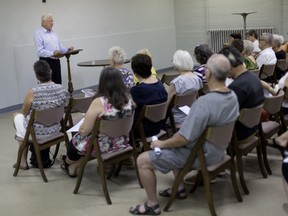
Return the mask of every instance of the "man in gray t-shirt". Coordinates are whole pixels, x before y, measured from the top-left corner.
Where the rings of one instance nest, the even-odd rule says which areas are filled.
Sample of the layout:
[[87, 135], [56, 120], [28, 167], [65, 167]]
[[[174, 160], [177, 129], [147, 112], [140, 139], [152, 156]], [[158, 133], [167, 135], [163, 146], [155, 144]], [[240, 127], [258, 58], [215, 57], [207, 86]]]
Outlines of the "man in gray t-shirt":
[[[190, 112], [181, 127], [178, 133], [169, 139], [162, 141], [158, 140], [151, 143], [151, 148], [159, 147], [162, 151], [161, 155], [156, 155], [153, 150], [142, 153], [137, 160], [137, 164], [139, 169], [141, 180], [146, 192], [148, 200], [145, 204], [130, 208], [131, 214], [148, 213], [154, 213], [158, 214], [161, 210], [157, 200], [156, 187], [156, 179], [154, 170], [158, 170], [163, 173], [173, 171], [175, 175], [184, 165], [191, 151], [197, 140], [208, 126], [219, 126], [236, 121], [239, 114], [239, 110], [237, 98], [234, 92], [228, 89], [225, 85], [225, 80], [231, 68], [230, 64], [227, 58], [221, 54], [215, 54], [208, 59], [206, 70], [206, 78], [210, 92], [196, 100], [191, 107]], [[211, 165], [220, 161], [224, 155], [225, 149], [206, 142], [204, 148], [206, 161], [207, 165]], [[187, 197], [183, 184], [178, 188], [178, 196], [183, 199]], [[167, 189], [159, 193], [160, 196], [169, 197], [171, 190]], [[197, 161], [194, 164], [195, 167], [199, 166]]]

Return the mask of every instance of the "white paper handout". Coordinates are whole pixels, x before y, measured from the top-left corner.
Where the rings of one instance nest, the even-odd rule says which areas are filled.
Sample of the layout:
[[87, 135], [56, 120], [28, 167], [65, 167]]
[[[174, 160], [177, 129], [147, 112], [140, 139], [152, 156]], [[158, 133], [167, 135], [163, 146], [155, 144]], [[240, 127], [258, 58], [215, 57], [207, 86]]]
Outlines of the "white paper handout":
[[190, 111], [190, 107], [186, 105], [178, 108], [180, 109], [180, 110], [187, 115], [188, 115]]
[[67, 133], [76, 132], [78, 132], [80, 128], [80, 127], [84, 121], [84, 118], [82, 118], [78, 123], [68, 130], [67, 129]]

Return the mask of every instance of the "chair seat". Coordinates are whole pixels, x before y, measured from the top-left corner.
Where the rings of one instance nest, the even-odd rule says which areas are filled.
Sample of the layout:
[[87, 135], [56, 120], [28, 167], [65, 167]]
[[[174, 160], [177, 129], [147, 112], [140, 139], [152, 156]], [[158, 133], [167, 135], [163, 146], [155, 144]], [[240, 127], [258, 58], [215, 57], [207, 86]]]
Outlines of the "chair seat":
[[131, 151], [133, 151], [133, 147], [129, 146], [126, 148], [115, 152], [109, 153], [107, 153], [101, 154], [103, 161], [107, 160], [111, 158], [115, 157], [128, 152]]
[[266, 122], [262, 122], [262, 127], [264, 135], [266, 139], [269, 138], [275, 134], [278, 133], [280, 125], [280, 124], [274, 121], [268, 121]]
[[[167, 132], [163, 130], [160, 130], [160, 132], [154, 136], [157, 136], [158, 138], [163, 136], [163, 135], [167, 134]], [[150, 143], [151, 141], [152, 143], [152, 135], [151, 137], [147, 137], [146, 140], [146, 141]]]
[[207, 165], [207, 170], [210, 172], [212, 172], [224, 164], [232, 158], [228, 155], [226, 154], [225, 154], [221, 161], [218, 162], [218, 163], [208, 166]]
[[239, 149], [243, 150], [249, 147], [250, 146], [254, 145], [255, 142], [258, 142], [258, 137], [254, 136], [253, 136], [248, 139], [250, 140], [244, 140], [238, 143], [239, 144], [238, 147]]
[[[53, 134], [50, 136], [46, 138], [37, 139], [37, 143], [40, 145], [51, 141], [58, 138], [63, 137], [64, 133], [60, 132]], [[18, 141], [22, 142], [24, 139], [20, 137], [15, 136], [17, 137], [14, 138]], [[32, 140], [33, 139], [29, 138], [29, 142], [32, 142]]]

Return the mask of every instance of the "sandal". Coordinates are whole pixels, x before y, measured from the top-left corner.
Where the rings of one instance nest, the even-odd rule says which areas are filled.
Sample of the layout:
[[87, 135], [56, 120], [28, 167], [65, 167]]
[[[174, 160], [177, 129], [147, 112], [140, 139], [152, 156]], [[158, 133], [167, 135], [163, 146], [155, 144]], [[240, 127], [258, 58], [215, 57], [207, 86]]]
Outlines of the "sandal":
[[[182, 200], [187, 198], [187, 194], [185, 188], [180, 189], [182, 190], [177, 191], [175, 198], [178, 199]], [[169, 188], [165, 190], [159, 192], [159, 196], [166, 197], [171, 197], [171, 188]]]
[[60, 167], [63, 172], [69, 176], [69, 177], [74, 178], [76, 177], [76, 173], [74, 174], [70, 174], [69, 169], [69, 164], [65, 161], [66, 157], [64, 154], [62, 157], [62, 159], [64, 163], [65, 164], [61, 164]]
[[[157, 204], [151, 207], [150, 205], [149, 207], [147, 200], [144, 204], [144, 208], [145, 210], [144, 212], [140, 212], [140, 206], [142, 205], [138, 205], [134, 207], [130, 207], [129, 211], [131, 214], [138, 215], [160, 215], [161, 213], [160, 206], [161, 205]], [[158, 209], [159, 209], [159, 212], [155, 211]]]

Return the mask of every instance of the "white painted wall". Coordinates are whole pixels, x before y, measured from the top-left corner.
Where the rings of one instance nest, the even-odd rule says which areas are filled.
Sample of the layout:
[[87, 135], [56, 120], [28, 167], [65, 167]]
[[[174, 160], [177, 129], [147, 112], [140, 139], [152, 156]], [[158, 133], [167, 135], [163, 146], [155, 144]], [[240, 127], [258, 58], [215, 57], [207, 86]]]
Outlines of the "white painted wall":
[[[154, 65], [156, 69], [163, 69], [171, 66], [171, 57], [175, 51], [176, 47], [173, 0], [147, 0], [143, 1], [137, 0], [86, 0], [82, 1], [74, 0], [47, 0], [46, 4], [39, 0], [26, 0], [24, 1], [12, 0], [0, 2], [0, 23], [1, 27], [0, 42], [1, 53], [0, 64], [1, 77], [0, 82], [0, 109], [22, 103], [27, 90], [36, 84], [32, 67], [37, 58], [33, 41], [33, 33], [40, 25], [40, 18], [42, 14], [51, 13], [54, 15], [54, 28], [64, 45], [84, 49], [81, 53], [70, 58], [72, 74], [72, 78], [74, 89], [78, 89], [98, 84], [98, 79], [101, 68], [86, 68], [77, 66], [78, 62], [90, 60], [107, 58], [108, 49], [115, 45], [121, 46], [126, 52], [128, 57], [132, 57], [139, 49], [147, 47], [152, 53]], [[67, 88], [67, 72], [66, 59], [61, 59], [63, 85]]]
[[288, 0], [241, 0], [175, 0], [174, 2], [176, 34], [176, 45], [178, 49], [184, 49], [188, 51], [192, 54], [196, 45], [203, 43], [209, 43], [208, 29], [229, 28], [243, 28], [243, 18], [239, 15], [232, 15], [232, 13], [247, 12], [257, 11], [257, 13], [248, 15], [247, 20], [247, 27], [275, 27], [276, 33], [281, 34], [288, 40], [288, 27], [287, 23], [288, 17], [287, 10], [288, 12]]

